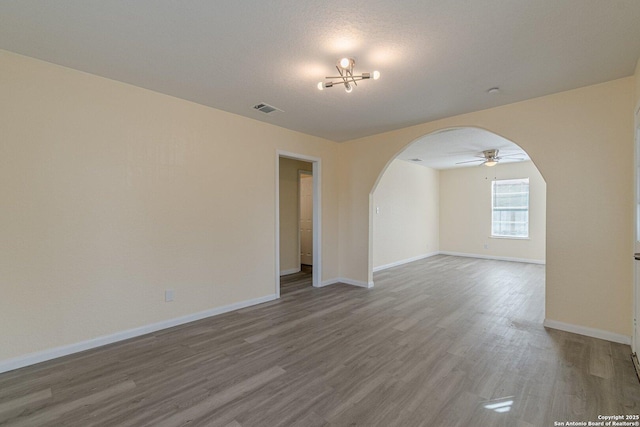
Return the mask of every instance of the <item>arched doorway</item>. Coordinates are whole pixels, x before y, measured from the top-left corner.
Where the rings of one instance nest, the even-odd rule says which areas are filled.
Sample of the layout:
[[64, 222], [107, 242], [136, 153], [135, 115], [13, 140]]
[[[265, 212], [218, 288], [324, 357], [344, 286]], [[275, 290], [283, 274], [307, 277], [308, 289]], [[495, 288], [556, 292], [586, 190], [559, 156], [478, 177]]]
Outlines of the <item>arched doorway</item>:
[[544, 264], [546, 240], [546, 182], [525, 151], [515, 143], [487, 130], [475, 127], [457, 127], [439, 130], [415, 139], [389, 161], [379, 176], [370, 193], [370, 273], [438, 254]]

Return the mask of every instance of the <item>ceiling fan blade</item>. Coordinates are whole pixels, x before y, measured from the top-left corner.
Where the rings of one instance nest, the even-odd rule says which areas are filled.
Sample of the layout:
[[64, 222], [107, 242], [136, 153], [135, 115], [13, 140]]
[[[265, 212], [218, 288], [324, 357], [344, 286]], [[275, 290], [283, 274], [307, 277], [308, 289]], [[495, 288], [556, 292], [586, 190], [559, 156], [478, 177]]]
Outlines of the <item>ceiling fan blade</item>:
[[511, 154], [501, 155], [500, 158], [510, 157], [517, 156], [523, 156], [523, 154], [522, 153], [518, 153], [516, 154]]
[[526, 159], [524, 158], [507, 158], [505, 159], [506, 156], [503, 156], [495, 158], [496, 161], [502, 160], [519, 161], [523, 161]]
[[484, 162], [487, 160], [485, 159], [477, 159], [479, 160], [475, 160], [459, 162], [455, 163], [456, 164], [472, 163], [475, 162]]

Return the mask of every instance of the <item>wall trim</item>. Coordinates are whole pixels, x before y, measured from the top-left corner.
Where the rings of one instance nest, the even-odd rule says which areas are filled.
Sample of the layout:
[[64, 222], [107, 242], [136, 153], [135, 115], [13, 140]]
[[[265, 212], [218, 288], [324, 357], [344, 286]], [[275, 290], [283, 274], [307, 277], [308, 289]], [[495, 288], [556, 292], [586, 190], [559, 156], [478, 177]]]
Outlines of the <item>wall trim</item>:
[[354, 280], [346, 278], [333, 278], [335, 279], [330, 279], [322, 282], [321, 287], [337, 284], [341, 283], [344, 284], [366, 288], [371, 288], [375, 287], [373, 282], [366, 283], [368, 282]]
[[341, 278], [337, 279], [339, 283], [342, 283], [350, 285], [355, 286], [366, 288], [373, 288], [374, 286], [374, 282], [372, 281], [367, 283], [367, 282], [349, 279], [347, 278]]
[[631, 337], [624, 335], [598, 329], [581, 326], [548, 319], [545, 319], [543, 323], [544, 327], [591, 337], [628, 345], [631, 345]]
[[336, 278], [332, 279], [330, 279], [322, 281], [318, 287], [323, 287], [333, 285], [341, 282], [340, 281], [340, 280]]
[[373, 272], [378, 272], [390, 268], [402, 265], [416, 261], [435, 256], [441, 253], [436, 251], [437, 252], [431, 252], [398, 261], [373, 268]]
[[271, 294], [261, 297], [243, 301], [183, 316], [154, 323], [131, 329], [125, 330], [79, 342], [49, 349], [2, 361], [0, 361], [0, 373], [6, 372], [61, 357], [121, 341], [165, 329], [225, 313], [255, 305], [275, 300], [277, 295]]
[[535, 264], [544, 265], [547, 263], [543, 260], [533, 259], [520, 258], [510, 257], [496, 256], [476, 254], [455, 252], [449, 251], [440, 251], [439, 254], [444, 255], [475, 258], [504, 261], [515, 262], [528, 263]]
[[301, 268], [299, 267], [297, 268], [296, 268], [280, 271], [280, 276], [283, 276], [297, 273], [301, 271]]

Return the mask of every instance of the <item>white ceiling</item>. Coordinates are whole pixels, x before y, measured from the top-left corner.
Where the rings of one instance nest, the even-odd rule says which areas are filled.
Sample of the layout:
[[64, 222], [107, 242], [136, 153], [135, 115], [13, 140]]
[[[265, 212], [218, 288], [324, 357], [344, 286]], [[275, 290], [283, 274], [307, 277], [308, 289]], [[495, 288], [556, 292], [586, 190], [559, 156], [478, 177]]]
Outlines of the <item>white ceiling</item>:
[[[632, 75], [640, 53], [640, 0], [545, 0], [525, 1], [503, 0], [405, 0], [401, 1], [223, 0], [102, 0], [5, 0], [0, 3], [0, 48], [85, 71], [328, 139], [342, 141], [449, 116], [482, 109]], [[337, 87], [320, 92], [315, 86], [324, 76], [335, 74], [335, 61], [344, 55], [356, 58], [356, 71], [380, 71], [383, 75], [379, 81], [363, 81], [350, 95]], [[262, 101], [285, 111], [269, 117], [251, 108]], [[502, 89], [496, 96], [485, 92], [496, 85]]]
[[[424, 136], [416, 141], [397, 156], [398, 159], [435, 169], [448, 169], [462, 167], [481, 166], [485, 158], [482, 153], [484, 150], [499, 149], [499, 157], [505, 156], [498, 163], [507, 163], [530, 160], [529, 156], [516, 144], [494, 133], [478, 128], [452, 128]], [[475, 162], [458, 164], [460, 162], [470, 162], [475, 160]], [[421, 159], [417, 161], [411, 159]]]

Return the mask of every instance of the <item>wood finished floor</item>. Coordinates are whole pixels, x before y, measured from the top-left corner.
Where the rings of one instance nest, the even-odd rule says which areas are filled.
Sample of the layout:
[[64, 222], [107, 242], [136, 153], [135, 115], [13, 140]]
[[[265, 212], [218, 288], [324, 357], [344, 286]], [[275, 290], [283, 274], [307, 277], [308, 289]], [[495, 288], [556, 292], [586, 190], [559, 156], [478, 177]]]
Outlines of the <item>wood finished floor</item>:
[[640, 414], [640, 387], [631, 363], [628, 346], [543, 328], [544, 267], [538, 265], [438, 256], [375, 274], [376, 287], [370, 290], [339, 284], [319, 289], [311, 288], [309, 274], [296, 274], [283, 280], [282, 299], [0, 375], [0, 425], [22, 426], [348, 426], [553, 426], [555, 421], [596, 421], [598, 415]]

